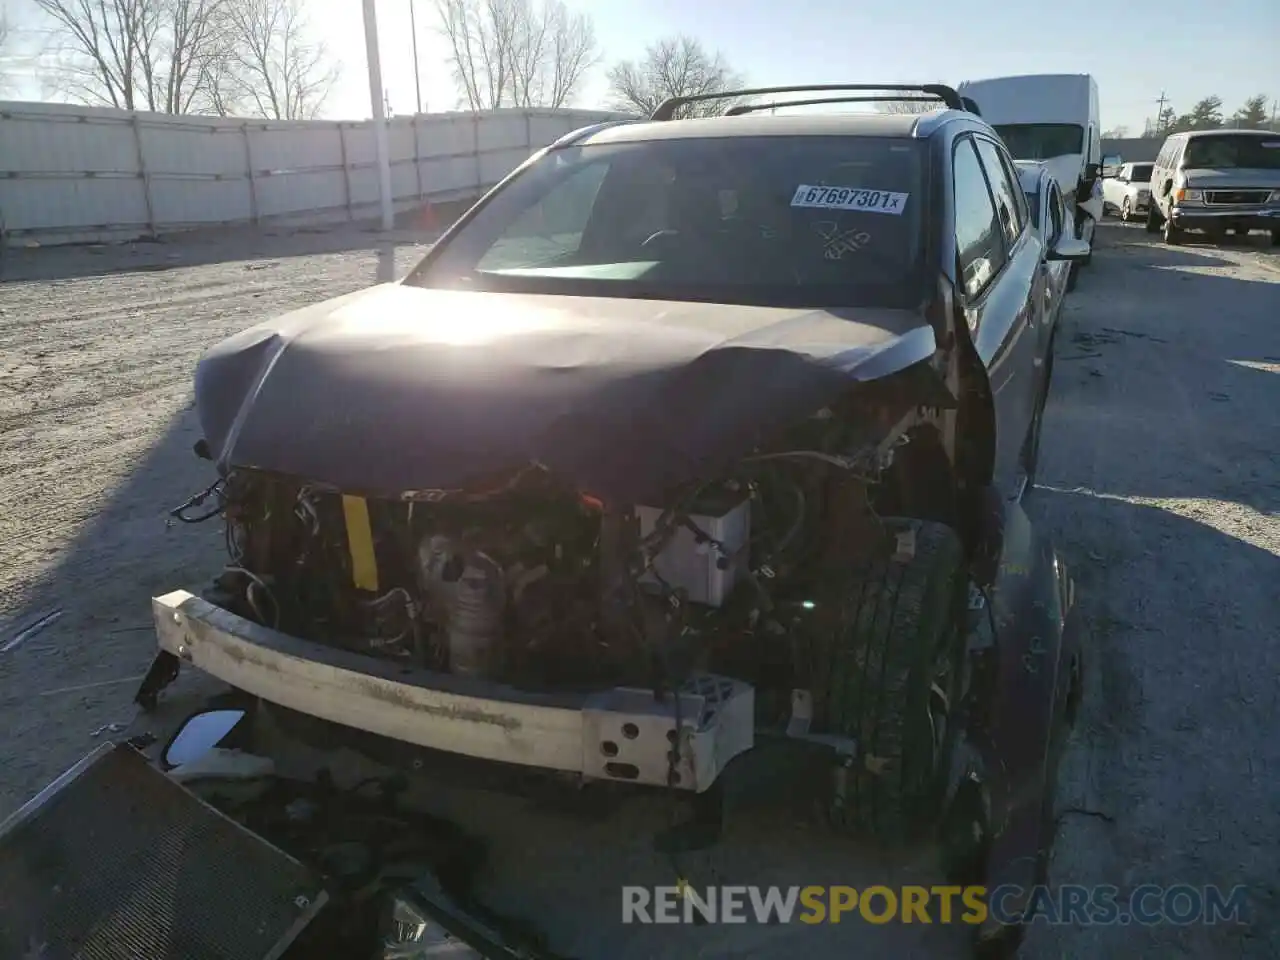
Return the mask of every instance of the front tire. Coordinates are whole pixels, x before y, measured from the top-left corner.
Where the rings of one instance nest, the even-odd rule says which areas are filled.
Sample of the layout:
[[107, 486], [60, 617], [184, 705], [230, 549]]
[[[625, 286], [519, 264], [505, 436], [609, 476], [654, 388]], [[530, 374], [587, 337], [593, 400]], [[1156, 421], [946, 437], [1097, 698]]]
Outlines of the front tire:
[[1181, 243], [1183, 239], [1183, 231], [1174, 224], [1172, 217], [1168, 217], [1164, 219], [1162, 239], [1167, 245], [1176, 245]]
[[1147, 233], [1155, 234], [1159, 232], [1161, 227], [1161, 218], [1157, 207], [1153, 201], [1148, 208], [1145, 223], [1145, 229]]
[[[963, 547], [957, 532], [942, 523], [893, 517], [885, 520], [886, 538], [856, 575], [832, 651], [816, 647], [811, 682], [826, 732], [857, 740], [858, 762], [839, 771], [829, 817], [835, 829], [857, 833], [869, 832], [888, 843], [909, 841], [938, 816], [949, 765], [949, 748], [963, 670], [964, 636], [961, 627], [966, 581]], [[910, 540], [911, 554], [895, 556], [895, 548]]]

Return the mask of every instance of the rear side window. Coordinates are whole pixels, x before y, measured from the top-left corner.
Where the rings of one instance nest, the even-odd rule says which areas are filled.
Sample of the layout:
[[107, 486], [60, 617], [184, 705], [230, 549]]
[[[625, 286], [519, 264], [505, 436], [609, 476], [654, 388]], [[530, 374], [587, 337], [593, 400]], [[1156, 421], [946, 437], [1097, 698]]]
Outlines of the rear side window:
[[999, 222], [1007, 244], [1011, 249], [1021, 234], [1025, 220], [1023, 208], [1018, 201], [1019, 191], [1011, 182], [1003, 159], [998, 148], [989, 140], [978, 138], [976, 142], [994, 199]]
[[1050, 244], [1055, 244], [1063, 232], [1063, 216], [1062, 197], [1056, 185], [1051, 185], [1049, 192], [1049, 209], [1050, 215], [1049, 228], [1046, 235]]
[[1020, 221], [1024, 225], [1031, 221], [1029, 207], [1024, 192], [1019, 189], [1020, 179], [1018, 172], [1007, 151], [997, 146], [996, 150], [1006, 175], [1011, 186], [1016, 203]]
[[953, 178], [955, 197], [955, 225], [957, 254], [960, 262], [962, 284], [967, 295], [974, 296], [980, 293], [1003, 266], [1006, 259], [1001, 227], [983, 169], [972, 141], [967, 138], [958, 142], [953, 157]]

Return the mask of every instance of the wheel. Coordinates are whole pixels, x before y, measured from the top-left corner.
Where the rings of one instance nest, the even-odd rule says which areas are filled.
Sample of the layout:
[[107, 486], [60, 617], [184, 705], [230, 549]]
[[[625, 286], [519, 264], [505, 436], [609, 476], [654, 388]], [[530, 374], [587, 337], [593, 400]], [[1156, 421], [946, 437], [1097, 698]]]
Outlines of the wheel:
[[1120, 217], [1123, 222], [1127, 223], [1132, 220], [1132, 214], [1130, 198], [1126, 196], [1122, 202], [1120, 213]]
[[1145, 225], [1146, 232], [1153, 234], [1159, 232], [1161, 225], [1161, 220], [1159, 212], [1153, 201], [1148, 207]]
[[857, 739], [859, 760], [839, 770], [828, 814], [835, 829], [860, 833], [869, 832], [890, 843], [914, 840], [928, 823], [936, 822], [949, 768], [950, 746], [956, 733], [953, 719], [963, 686], [964, 638], [962, 626], [966, 579], [963, 549], [958, 534], [944, 523], [892, 517], [885, 520], [886, 539], [863, 564], [845, 598], [846, 609], [834, 641], [825, 651], [817, 645], [811, 673], [815, 706], [824, 732]]
[[1280, 246], [1280, 229], [1273, 229], [1270, 234], [1271, 240], [1271, 244], [1274, 246]]
[[1175, 225], [1171, 217], [1164, 220], [1162, 237], [1165, 244], [1175, 245], [1180, 243], [1183, 238], [1183, 231]]

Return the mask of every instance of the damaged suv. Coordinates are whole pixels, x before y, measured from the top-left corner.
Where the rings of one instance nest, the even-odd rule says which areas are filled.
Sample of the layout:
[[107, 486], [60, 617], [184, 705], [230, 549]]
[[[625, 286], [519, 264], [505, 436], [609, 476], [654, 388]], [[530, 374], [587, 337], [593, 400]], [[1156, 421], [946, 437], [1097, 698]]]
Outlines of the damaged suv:
[[885, 99], [845, 85], [742, 91], [726, 117], [673, 119], [696, 97], [667, 102], [649, 121], [608, 122], [572, 133], [530, 158], [463, 216], [404, 279], [323, 303], [249, 329], [208, 351], [195, 374], [202, 454], [217, 466], [213, 511], [225, 524], [229, 565], [201, 596], [179, 590], [153, 600], [161, 652], [137, 697], [148, 708], [184, 661], [269, 704], [419, 748], [578, 778], [716, 797], [768, 742], [825, 757], [812, 787], [834, 826], [900, 840], [938, 829], [952, 864], [971, 863], [987, 883], [1030, 883], [1045, 860], [1055, 752], [1080, 690], [1070, 579], [1019, 504], [1035, 470], [1051, 361], [1043, 260], [1082, 261], [1088, 246], [1066, 234], [1043, 250], [1011, 159], [995, 133], [946, 86], [905, 87], [946, 107], [925, 115], [764, 113], [788, 105]]

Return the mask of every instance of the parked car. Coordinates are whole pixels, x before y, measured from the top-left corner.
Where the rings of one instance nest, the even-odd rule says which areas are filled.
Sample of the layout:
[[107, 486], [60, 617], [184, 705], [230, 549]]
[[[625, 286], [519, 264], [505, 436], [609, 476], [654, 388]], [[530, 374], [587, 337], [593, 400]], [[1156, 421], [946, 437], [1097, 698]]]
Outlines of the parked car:
[[[1035, 224], [1015, 165], [996, 133], [944, 86], [902, 88], [941, 98], [947, 108], [921, 116], [785, 114], [794, 104], [865, 99], [871, 86], [759, 89], [668, 101], [647, 122], [613, 121], [574, 132], [527, 160], [450, 228], [406, 278], [269, 320], [212, 348], [196, 368], [197, 450], [220, 475], [203, 497], [225, 524], [229, 564], [203, 596], [178, 589], [152, 600], [161, 651], [136, 697], [147, 709], [185, 661], [261, 701], [324, 722], [323, 747], [355, 742], [351, 729], [411, 746], [415, 769], [437, 770], [447, 754], [575, 782], [657, 787], [718, 810], [745, 772], [773, 762], [770, 745], [820, 758], [814, 776], [788, 781], [788, 792], [818, 799], [835, 829], [866, 831], [889, 840], [939, 837], [951, 876], [992, 886], [1041, 880], [1054, 832], [1051, 810], [1057, 756], [1080, 694], [1081, 655], [1070, 581], [1057, 554], [1018, 502], [1035, 473], [1049, 372], [1048, 274], [1087, 256], [1088, 246], [1064, 231], [1051, 243]], [[756, 98], [716, 118], [672, 119], [684, 105], [717, 97]], [[985, 926], [983, 948], [1011, 931]]]
[[1187, 229], [1203, 230], [1214, 242], [1221, 242], [1229, 232], [1243, 237], [1253, 229], [1268, 230], [1273, 245], [1280, 245], [1280, 133], [1252, 130], [1215, 130], [1177, 133], [1167, 138], [1154, 164], [1152, 179], [1152, 201], [1147, 213], [1146, 230], [1153, 233], [1162, 231], [1165, 243], [1179, 243]]
[[[1020, 183], [1029, 205], [1032, 223], [1046, 251], [1051, 250], [1060, 238], [1073, 235], [1074, 225], [1071, 219], [1071, 205], [1064, 203], [1060, 186], [1047, 165], [1039, 162], [1014, 161], [1019, 173]], [[1045, 349], [1045, 363], [1052, 365], [1053, 345], [1052, 338], [1066, 293], [1075, 287], [1077, 272], [1074, 265], [1068, 261], [1051, 259], [1047, 255], [1041, 264], [1046, 278], [1045, 292], [1046, 302], [1045, 322], [1049, 330], [1049, 344]]]
[[1123, 163], [1113, 176], [1103, 178], [1102, 184], [1104, 204], [1104, 209], [1117, 213], [1124, 222], [1128, 222], [1147, 212], [1150, 202], [1150, 186], [1154, 163]]
[[1085, 74], [1035, 74], [999, 77], [964, 82], [956, 89], [976, 103], [984, 119], [994, 127], [1015, 159], [1049, 162], [1052, 173], [1068, 196], [1075, 196], [1076, 208], [1073, 212], [1076, 236], [1092, 245], [1095, 227], [1104, 213], [1100, 181], [1102, 160], [1099, 89], [1095, 77]]

